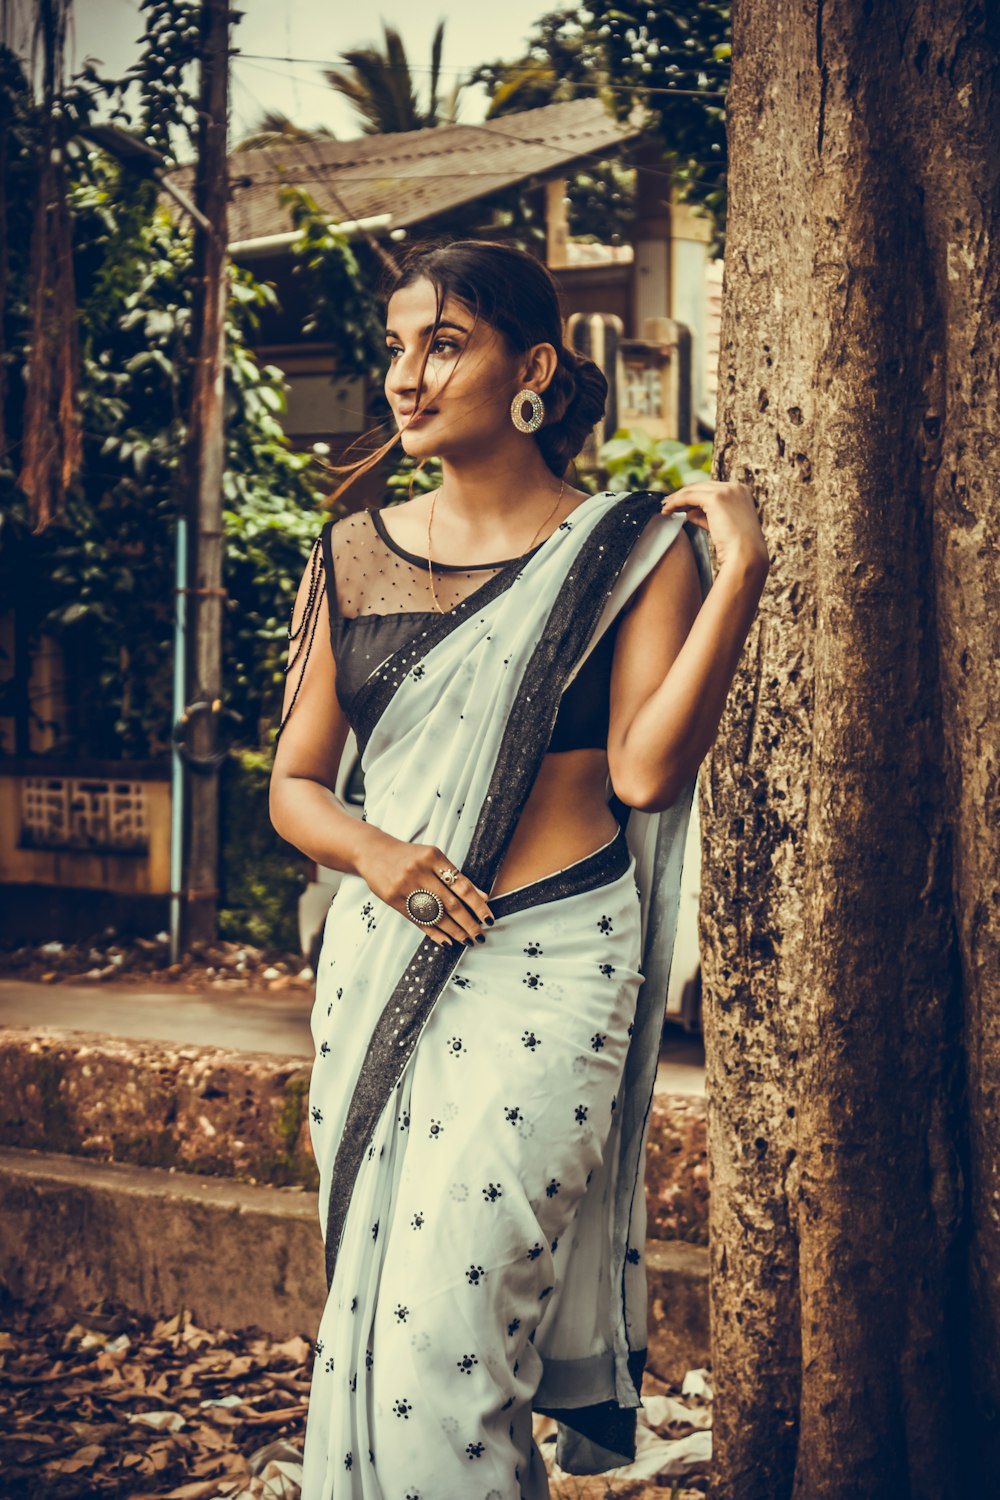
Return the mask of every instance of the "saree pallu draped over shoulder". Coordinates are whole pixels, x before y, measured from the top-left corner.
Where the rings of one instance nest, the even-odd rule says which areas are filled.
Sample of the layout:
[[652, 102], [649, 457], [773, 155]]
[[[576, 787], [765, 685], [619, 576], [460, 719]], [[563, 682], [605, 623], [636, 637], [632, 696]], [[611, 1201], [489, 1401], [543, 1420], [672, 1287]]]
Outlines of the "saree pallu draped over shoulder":
[[[532, 1409], [558, 1419], [557, 1463], [571, 1473], [598, 1473], [631, 1461], [646, 1349], [645, 1147], [694, 780], [664, 814], [636, 812], [608, 844], [573, 865], [490, 899], [496, 923], [473, 949], [439, 946], [352, 876], [344, 876], [326, 918], [312, 1022], [316, 1056], [310, 1084], [310, 1130], [319, 1173], [328, 1296], [317, 1338], [303, 1468], [303, 1500], [540, 1500], [549, 1493], [544, 1464], [531, 1432]], [[544, 757], [562, 694], [588, 653], [683, 528], [694, 546], [704, 594], [712, 584], [704, 531], [659, 511], [662, 494], [593, 495], [525, 558], [504, 566], [448, 614], [428, 619], [405, 646], [380, 663], [344, 707], [362, 749], [366, 819], [401, 840], [435, 844], [481, 889], [490, 891]]]

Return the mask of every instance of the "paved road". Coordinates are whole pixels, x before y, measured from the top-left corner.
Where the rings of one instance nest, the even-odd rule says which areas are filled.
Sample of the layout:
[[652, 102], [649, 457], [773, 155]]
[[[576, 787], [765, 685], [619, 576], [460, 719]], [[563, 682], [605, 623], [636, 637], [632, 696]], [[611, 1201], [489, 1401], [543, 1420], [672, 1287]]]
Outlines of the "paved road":
[[50, 985], [13, 979], [0, 979], [0, 1025], [32, 1025], [92, 1031], [118, 1037], [306, 1056], [313, 1052], [309, 1021], [312, 998], [311, 990], [289, 991], [279, 995], [207, 991], [195, 994], [115, 983], [106, 985]]
[[[286, 991], [279, 994], [204, 991], [196, 994], [116, 983], [104, 985], [51, 985], [8, 978], [0, 980], [0, 1024], [84, 1030], [117, 1037], [226, 1048], [312, 1058], [313, 1049], [309, 1023], [312, 990]], [[701, 1039], [671, 1027], [672, 1034], [661, 1053], [656, 1086], [658, 1090], [704, 1094], [704, 1058]]]

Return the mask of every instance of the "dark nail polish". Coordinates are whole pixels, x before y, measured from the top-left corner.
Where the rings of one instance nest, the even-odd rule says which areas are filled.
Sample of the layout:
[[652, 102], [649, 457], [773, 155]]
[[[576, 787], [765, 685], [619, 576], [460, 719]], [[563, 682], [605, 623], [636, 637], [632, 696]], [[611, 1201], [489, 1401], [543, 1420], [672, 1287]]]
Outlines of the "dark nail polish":
[[494, 918], [491, 916], [486, 916], [484, 919], [486, 925], [490, 926], [494, 925]]
[[481, 933], [476, 935], [476, 941], [480, 943], [484, 943], [486, 939], [484, 934]]

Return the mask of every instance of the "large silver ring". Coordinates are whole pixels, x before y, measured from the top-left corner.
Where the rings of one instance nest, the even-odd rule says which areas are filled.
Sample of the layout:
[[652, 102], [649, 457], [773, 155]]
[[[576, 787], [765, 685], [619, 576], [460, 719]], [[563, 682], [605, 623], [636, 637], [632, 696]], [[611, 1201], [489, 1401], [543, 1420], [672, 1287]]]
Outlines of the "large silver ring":
[[405, 898], [406, 911], [412, 920], [419, 925], [426, 926], [435, 925], [445, 913], [445, 907], [441, 900], [432, 892], [422, 889], [416, 889]]
[[448, 885], [452, 886], [461, 873], [453, 867], [446, 867], [436, 872], [441, 880]]

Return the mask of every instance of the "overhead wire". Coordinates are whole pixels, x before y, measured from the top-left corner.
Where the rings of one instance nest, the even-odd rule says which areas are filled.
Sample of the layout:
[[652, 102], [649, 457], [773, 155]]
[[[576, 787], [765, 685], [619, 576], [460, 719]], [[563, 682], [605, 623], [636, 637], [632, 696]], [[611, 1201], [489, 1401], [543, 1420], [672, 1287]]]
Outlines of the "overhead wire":
[[[498, 128], [495, 119], [490, 121], [465, 124], [460, 122], [460, 128], [481, 131], [493, 138], [505, 139], [517, 144], [550, 150], [561, 155], [565, 154], [561, 149], [542, 139], [516, 134], [512, 131]], [[709, 187], [717, 185], [715, 179], [687, 176], [658, 167], [643, 167], [647, 175], [673, 183], [695, 181]], [[466, 170], [452, 173], [420, 174], [421, 180], [427, 180], [500, 175], [496, 173], [470, 171]], [[604, 164], [608, 157], [594, 152], [581, 152], [572, 160]], [[328, 163], [316, 160], [315, 165], [320, 175], [340, 170], [340, 164]], [[380, 174], [368, 178], [351, 172], [351, 181], [380, 180]], [[695, 165], [705, 169], [714, 167], [716, 163], [694, 161]], [[282, 150], [293, 143], [294, 138], [287, 139], [280, 142]], [[269, 179], [255, 176], [254, 182], [266, 183]], [[243, 82], [243, 87], [255, 98], [254, 91]], [[274, 181], [285, 181], [288, 179], [277, 176]], [[517, 116], [502, 116], [504, 120]], [[237, 64], [244, 59], [236, 59]], [[330, 85], [322, 85], [329, 90]], [[721, 160], [717, 165], [722, 168]]]
[[[607, 89], [614, 92], [642, 95], [648, 94], [685, 96], [700, 98], [725, 98], [727, 90], [693, 89], [674, 88], [669, 85], [620, 84], [608, 82], [593, 86]], [[345, 59], [309, 59], [286, 55], [246, 53], [236, 49], [233, 55], [252, 62], [282, 62], [297, 66], [338, 69], [345, 67]], [[472, 67], [443, 66], [436, 70], [427, 65], [392, 63], [385, 59], [379, 64], [383, 69], [406, 71], [410, 73], [445, 73], [457, 76], [465, 74], [470, 76], [477, 70]], [[509, 67], [515, 75], [539, 74], [548, 76], [552, 71], [543, 63], [523, 65], [514, 62], [499, 65]]]

